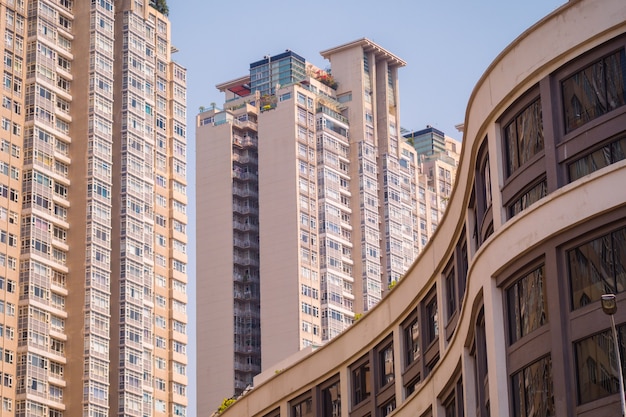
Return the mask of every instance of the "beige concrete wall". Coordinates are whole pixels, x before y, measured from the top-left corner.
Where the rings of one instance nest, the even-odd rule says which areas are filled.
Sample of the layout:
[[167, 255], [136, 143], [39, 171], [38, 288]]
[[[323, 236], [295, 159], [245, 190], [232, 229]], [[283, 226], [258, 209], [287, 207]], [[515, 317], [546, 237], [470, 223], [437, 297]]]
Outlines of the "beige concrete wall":
[[[86, 212], [87, 178], [88, 128], [87, 105], [89, 98], [89, 54], [90, 38], [89, 34], [90, 4], [75, 4], [74, 32], [82, 35], [75, 38], [73, 45], [75, 58], [72, 64], [73, 79], [71, 89], [73, 104], [74, 120], [70, 128], [72, 139], [70, 147], [71, 164], [69, 168], [69, 176], [78, 180], [73, 181], [69, 193], [70, 207], [68, 211], [68, 222], [70, 226], [67, 243], [72, 248], [82, 249], [68, 251], [67, 264], [71, 271], [68, 275], [68, 283], [73, 283], [71, 295], [67, 297], [66, 306], [68, 317], [66, 324], [68, 339], [76, 343], [66, 343], [66, 354], [68, 358], [82, 358], [79, 360], [66, 362], [65, 377], [66, 381], [71, 381], [70, 386], [76, 386], [77, 389], [66, 389], [67, 395], [64, 399], [67, 414], [82, 414], [82, 385], [81, 381], [84, 373], [83, 359], [85, 348], [84, 336], [85, 318], [85, 276], [86, 252]], [[111, 331], [115, 332], [116, 328], [111, 326]], [[119, 337], [119, 330], [115, 334]]]
[[[198, 388], [197, 407], [204, 413], [216, 409], [224, 398], [230, 397], [233, 392], [234, 377], [233, 330], [233, 241], [232, 160], [232, 129], [230, 124], [226, 123], [219, 126], [198, 126], [196, 133], [196, 166], [202, 167], [202, 175], [196, 177], [196, 227], [198, 239], [196, 243], [197, 263], [196, 299], [197, 311], [197, 340], [198, 352], [197, 379], [202, 385], [202, 392]], [[218, 217], [225, 220], [218, 223], [211, 220]], [[209, 362], [202, 358], [212, 358]], [[206, 112], [197, 117], [206, 116]]]
[[276, 109], [263, 112], [259, 116], [259, 131], [264, 132], [259, 139], [259, 188], [261, 264], [260, 272], [261, 286], [261, 323], [262, 371], [267, 370], [278, 362], [296, 352], [300, 349], [300, 276], [298, 185], [296, 127], [295, 122], [296, 118], [294, 100], [278, 104]]

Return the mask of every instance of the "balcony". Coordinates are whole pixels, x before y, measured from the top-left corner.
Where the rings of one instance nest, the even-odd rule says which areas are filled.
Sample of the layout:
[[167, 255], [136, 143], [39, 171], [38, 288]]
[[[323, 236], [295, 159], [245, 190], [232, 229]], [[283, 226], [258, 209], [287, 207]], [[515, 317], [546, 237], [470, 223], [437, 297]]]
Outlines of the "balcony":
[[235, 353], [241, 353], [249, 355], [260, 355], [260, 349], [256, 347], [239, 343], [235, 343], [234, 348]]
[[258, 175], [251, 172], [245, 172], [238, 169], [233, 169], [233, 178], [243, 181], [254, 181], [258, 180]]
[[236, 255], [236, 253], [233, 257], [233, 260], [236, 265], [237, 264], [245, 266], [254, 266], [258, 267], [259, 265], [259, 261], [258, 259], [254, 259], [246, 256]]
[[240, 300], [246, 300], [257, 299], [259, 296], [259, 294], [254, 293], [251, 291], [240, 291], [234, 290], [234, 298]]
[[[254, 309], [249, 306], [243, 308], [235, 306], [234, 309], [234, 316], [246, 319], [255, 319], [260, 320], [260, 313], [259, 309]], [[245, 331], [247, 332], [239, 332], [238, 334], [252, 335], [257, 332], [251, 332]], [[255, 329], [250, 329], [253, 330]]]
[[239, 248], [246, 249], [257, 249], [260, 247], [259, 246], [258, 242], [247, 239], [240, 239], [234, 238], [233, 242], [234, 246]]
[[235, 153], [234, 155], [233, 153], [233, 160], [241, 164], [252, 164], [257, 165], [258, 163], [258, 157], [253, 155], [244, 155]]
[[258, 276], [242, 273], [234, 272], [233, 277], [234, 282], [241, 283], [248, 283], [250, 282], [254, 283], [258, 283]]
[[249, 232], [249, 231], [258, 232], [259, 228], [259, 226], [255, 224], [246, 223], [238, 221], [233, 221], [233, 228], [240, 231]]
[[233, 189], [233, 193], [239, 197], [258, 198], [258, 190], [255, 189], [251, 187], [246, 187], [234, 186]]
[[236, 390], [240, 390], [242, 391], [246, 389], [250, 384], [240, 380], [235, 380], [235, 388]]
[[249, 120], [243, 120], [245, 121], [234, 119], [232, 121], [233, 126], [237, 127], [241, 129], [248, 129], [252, 130], [257, 131], [257, 123]]
[[241, 214], [251, 214], [258, 215], [259, 213], [259, 209], [257, 208], [239, 204], [233, 204], [233, 212]]
[[257, 137], [245, 136], [241, 144], [244, 148], [251, 148], [249, 147], [257, 148], [258, 146], [258, 139]]
[[243, 372], [260, 373], [261, 369], [260, 365], [249, 364], [247, 363], [235, 362], [234, 367], [235, 371]]

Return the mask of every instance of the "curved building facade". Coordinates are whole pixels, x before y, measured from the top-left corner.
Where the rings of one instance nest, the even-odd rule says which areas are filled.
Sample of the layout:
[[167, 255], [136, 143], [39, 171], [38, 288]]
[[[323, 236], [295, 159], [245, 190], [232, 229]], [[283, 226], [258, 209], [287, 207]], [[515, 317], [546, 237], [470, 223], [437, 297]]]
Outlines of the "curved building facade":
[[[428, 416], [617, 416], [620, 409], [618, 369], [609, 317], [602, 312], [600, 297], [606, 293], [616, 293], [618, 308], [614, 316], [622, 341], [626, 340], [626, 96], [626, 4], [621, 0], [580, 0], [567, 3], [525, 32], [498, 56], [475, 87], [466, 114], [462, 154], [456, 184], [445, 216], [432, 240], [396, 287], [375, 307], [342, 334], [312, 354], [284, 369], [264, 370], [274, 375], [237, 400], [223, 415], [228, 416]], [[626, 357], [622, 342], [621, 357]]]

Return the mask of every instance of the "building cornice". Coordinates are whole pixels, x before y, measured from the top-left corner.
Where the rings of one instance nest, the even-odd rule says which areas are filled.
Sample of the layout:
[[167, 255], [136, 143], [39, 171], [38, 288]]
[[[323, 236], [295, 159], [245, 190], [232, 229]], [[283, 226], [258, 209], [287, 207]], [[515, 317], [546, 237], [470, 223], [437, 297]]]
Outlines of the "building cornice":
[[333, 54], [357, 47], [361, 47], [366, 52], [373, 52], [378, 60], [387, 60], [393, 66], [401, 67], [406, 66], [406, 62], [392, 53], [370, 40], [366, 38], [362, 38], [339, 46], [322, 51], [320, 53], [325, 59], [329, 59]]

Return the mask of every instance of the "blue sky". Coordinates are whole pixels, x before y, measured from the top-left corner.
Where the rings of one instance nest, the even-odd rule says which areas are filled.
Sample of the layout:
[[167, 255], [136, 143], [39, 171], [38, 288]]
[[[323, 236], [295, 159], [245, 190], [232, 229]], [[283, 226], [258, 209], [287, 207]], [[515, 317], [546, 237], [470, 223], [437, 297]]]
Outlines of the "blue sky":
[[401, 126], [414, 131], [431, 125], [456, 138], [462, 138], [453, 126], [464, 121], [466, 103], [477, 81], [496, 56], [512, 41], [530, 26], [563, 4], [567, 0], [527, 0], [523, 1], [489, 0], [437, 0], [433, 1], [413, 0], [347, 0], [300, 2], [284, 0], [249, 1], [169, 0], [173, 44], [180, 50], [173, 58], [188, 69], [188, 145], [189, 221], [189, 317], [191, 325], [189, 353], [190, 403], [188, 417], [196, 416], [195, 397], [195, 276], [195, 116], [200, 106], [207, 106], [214, 101], [219, 106], [224, 102], [215, 85], [247, 74], [251, 62], [291, 49], [319, 67], [326, 68], [329, 64], [318, 52], [364, 37], [370, 39], [407, 62], [407, 66], [400, 70]]

